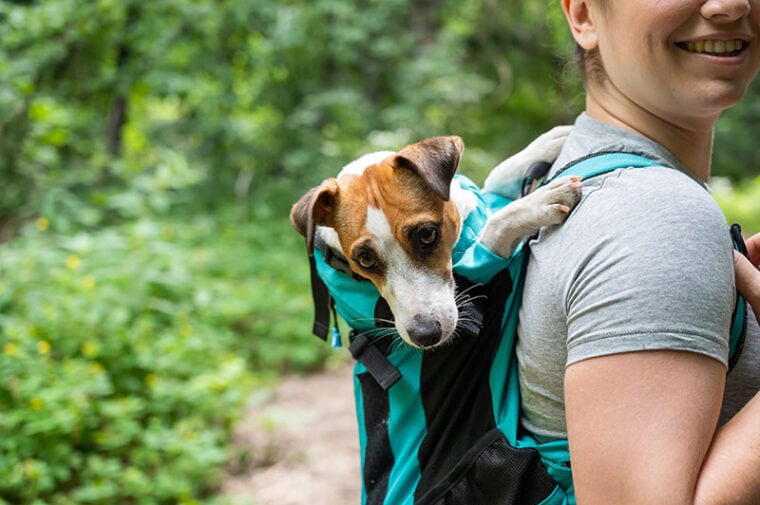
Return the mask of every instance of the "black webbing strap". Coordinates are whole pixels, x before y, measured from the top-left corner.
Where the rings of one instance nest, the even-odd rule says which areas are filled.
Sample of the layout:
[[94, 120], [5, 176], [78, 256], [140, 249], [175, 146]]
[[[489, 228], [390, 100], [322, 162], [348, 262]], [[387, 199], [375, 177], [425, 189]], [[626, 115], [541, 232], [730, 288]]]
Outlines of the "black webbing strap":
[[366, 367], [368, 372], [384, 390], [388, 390], [392, 386], [402, 377], [401, 372], [388, 359], [385, 353], [376, 346], [372, 339], [365, 334], [352, 332], [351, 343], [349, 347], [349, 351], [356, 360]]
[[315, 257], [311, 253], [309, 256], [311, 279], [312, 299], [313, 299], [315, 315], [314, 316], [313, 333], [317, 336], [326, 341], [327, 337], [330, 332], [330, 325], [331, 311], [334, 310], [334, 304], [328, 289], [317, 272]]

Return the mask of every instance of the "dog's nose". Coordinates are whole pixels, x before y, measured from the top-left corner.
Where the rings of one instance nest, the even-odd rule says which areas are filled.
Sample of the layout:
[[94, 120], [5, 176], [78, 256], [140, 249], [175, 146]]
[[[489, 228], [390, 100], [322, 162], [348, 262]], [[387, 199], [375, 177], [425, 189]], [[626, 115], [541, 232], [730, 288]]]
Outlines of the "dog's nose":
[[440, 342], [442, 334], [440, 322], [434, 319], [425, 316], [417, 315], [406, 325], [406, 330], [410, 338], [413, 342], [421, 347], [430, 347]]

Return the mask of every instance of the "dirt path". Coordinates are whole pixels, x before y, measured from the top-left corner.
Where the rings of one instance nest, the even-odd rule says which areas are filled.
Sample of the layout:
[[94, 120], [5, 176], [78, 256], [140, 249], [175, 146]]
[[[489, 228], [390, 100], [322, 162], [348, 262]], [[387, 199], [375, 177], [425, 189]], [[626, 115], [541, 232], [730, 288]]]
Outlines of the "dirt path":
[[305, 377], [292, 377], [284, 379], [264, 402], [254, 399], [245, 419], [239, 423], [235, 437], [235, 448], [244, 461], [242, 465], [231, 465], [222, 489], [223, 496], [242, 504], [265, 505], [358, 505], [360, 501], [360, 477], [357, 426], [354, 410], [351, 366], [347, 364], [336, 369]]

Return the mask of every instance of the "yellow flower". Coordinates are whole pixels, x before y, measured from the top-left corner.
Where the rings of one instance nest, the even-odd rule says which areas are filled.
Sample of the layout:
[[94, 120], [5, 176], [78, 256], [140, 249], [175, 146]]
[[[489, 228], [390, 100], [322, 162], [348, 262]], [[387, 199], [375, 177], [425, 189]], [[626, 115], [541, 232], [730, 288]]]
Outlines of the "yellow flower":
[[8, 356], [15, 356], [18, 352], [18, 347], [16, 344], [9, 342], [4, 345], [4, 354]]
[[88, 357], [92, 355], [96, 352], [97, 349], [95, 345], [91, 342], [86, 342], [81, 345], [81, 351], [84, 356], [88, 356]]
[[147, 386], [152, 387], [156, 385], [158, 381], [158, 379], [156, 375], [152, 373], [150, 373], [145, 376], [144, 381]]
[[39, 353], [45, 355], [49, 354], [51, 347], [49, 343], [49, 342], [42, 340], [44, 341], [39, 341], [37, 345], [37, 349]]
[[33, 410], [39, 410], [42, 408], [43, 404], [42, 400], [40, 398], [36, 397], [30, 401], [30, 405]]
[[67, 258], [66, 263], [66, 265], [68, 269], [73, 270], [77, 269], [80, 266], [81, 260], [78, 255], [71, 255]]
[[48, 230], [49, 226], [49, 221], [47, 218], [43, 217], [39, 217], [36, 221], [36, 226], [39, 231], [44, 232]]
[[90, 366], [92, 371], [96, 374], [101, 374], [104, 372], [104, 368], [100, 363], [96, 362], [92, 362]]
[[82, 284], [86, 290], [91, 290], [95, 287], [96, 283], [94, 276], [90, 275], [86, 275], [82, 280]]

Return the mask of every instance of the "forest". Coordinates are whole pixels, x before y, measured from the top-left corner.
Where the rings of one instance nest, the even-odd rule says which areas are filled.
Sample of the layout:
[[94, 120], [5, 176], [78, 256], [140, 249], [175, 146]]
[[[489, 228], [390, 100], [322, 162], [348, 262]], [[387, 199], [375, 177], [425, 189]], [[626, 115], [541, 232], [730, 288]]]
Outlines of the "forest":
[[[288, 210], [301, 194], [364, 152], [397, 148], [429, 135], [461, 135], [466, 146], [461, 171], [480, 184], [490, 169], [552, 126], [571, 123], [583, 106], [582, 84], [573, 60], [573, 45], [557, 0], [254, 0], [0, 0], [0, 504], [220, 504], [216, 494], [222, 469], [230, 457], [230, 433], [251, 393], [285, 373], [306, 373], [322, 368], [331, 357], [330, 349], [312, 336], [309, 273], [303, 241], [290, 227]], [[757, 80], [743, 101], [721, 118], [716, 131], [712, 190], [731, 222], [740, 221], [747, 233], [760, 230], [760, 84]]]

